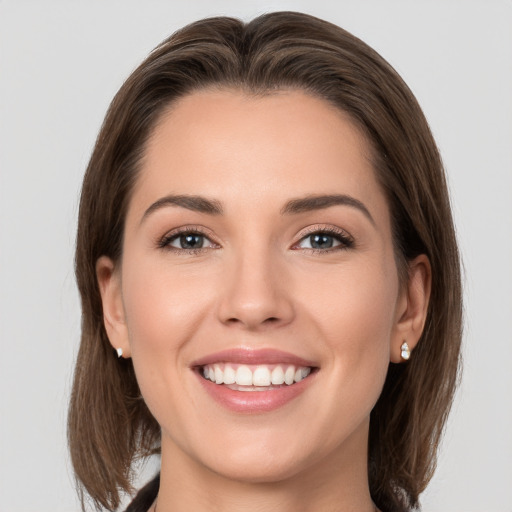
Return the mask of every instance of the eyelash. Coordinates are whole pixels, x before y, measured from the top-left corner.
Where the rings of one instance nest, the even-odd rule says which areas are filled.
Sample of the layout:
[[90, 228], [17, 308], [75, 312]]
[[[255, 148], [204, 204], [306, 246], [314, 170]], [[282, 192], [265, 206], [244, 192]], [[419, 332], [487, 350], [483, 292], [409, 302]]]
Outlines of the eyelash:
[[341, 244], [327, 249], [306, 248], [302, 248], [302, 250], [306, 250], [314, 254], [323, 254], [346, 250], [354, 247], [355, 243], [353, 237], [343, 230], [339, 228], [328, 226], [323, 227], [319, 226], [310, 227], [305, 233], [303, 233], [300, 239], [292, 248], [296, 250], [301, 249], [298, 245], [307, 238], [313, 235], [326, 235], [335, 239]]
[[[158, 248], [175, 252], [184, 255], [197, 255], [213, 248], [219, 247], [201, 227], [197, 226], [185, 226], [175, 230], [158, 240], [157, 244]], [[301, 248], [314, 254], [323, 254], [350, 249], [354, 247], [354, 241], [353, 237], [343, 230], [331, 226], [323, 227], [316, 226], [303, 233], [299, 241], [292, 246], [292, 250], [300, 250], [299, 244], [313, 235], [326, 235], [335, 239], [339, 242], [340, 245], [325, 249], [309, 248]], [[183, 235], [195, 235], [203, 237], [211, 243], [214, 247], [203, 247], [195, 249], [189, 249], [177, 248], [169, 245]]]
[[185, 226], [175, 230], [168, 234], [167, 234], [158, 241], [157, 246], [161, 249], [175, 252], [181, 255], [197, 255], [215, 247], [203, 247], [195, 249], [189, 249], [177, 248], [169, 245], [174, 241], [183, 235], [195, 235], [203, 237], [207, 240], [214, 246], [218, 246], [202, 228], [198, 226]]

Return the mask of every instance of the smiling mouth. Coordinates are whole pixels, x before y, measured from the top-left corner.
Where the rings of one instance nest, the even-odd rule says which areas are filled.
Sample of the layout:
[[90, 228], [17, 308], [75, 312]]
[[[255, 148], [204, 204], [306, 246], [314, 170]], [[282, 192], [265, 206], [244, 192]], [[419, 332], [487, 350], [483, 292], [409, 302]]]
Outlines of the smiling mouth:
[[290, 364], [252, 365], [225, 363], [217, 363], [213, 364], [207, 364], [199, 367], [199, 373], [207, 380], [217, 385], [226, 387], [235, 391], [268, 391], [293, 385], [304, 380], [314, 371], [314, 367], [304, 366], [299, 366]]

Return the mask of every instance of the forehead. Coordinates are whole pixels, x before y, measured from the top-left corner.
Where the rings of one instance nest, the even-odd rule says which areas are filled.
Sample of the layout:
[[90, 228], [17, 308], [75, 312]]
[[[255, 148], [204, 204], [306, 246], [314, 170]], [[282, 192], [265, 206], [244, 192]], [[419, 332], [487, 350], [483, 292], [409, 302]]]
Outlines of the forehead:
[[279, 201], [308, 194], [350, 193], [365, 201], [375, 202], [382, 194], [376, 180], [370, 158], [370, 147], [362, 133], [349, 116], [325, 101], [300, 91], [283, 91], [257, 96], [234, 90], [206, 90], [192, 93], [179, 100], [163, 113], [148, 142], [134, 196], [140, 204], [148, 204], [160, 196], [171, 193], [207, 195], [238, 204], [237, 199], [243, 198], [246, 207], [262, 199]]

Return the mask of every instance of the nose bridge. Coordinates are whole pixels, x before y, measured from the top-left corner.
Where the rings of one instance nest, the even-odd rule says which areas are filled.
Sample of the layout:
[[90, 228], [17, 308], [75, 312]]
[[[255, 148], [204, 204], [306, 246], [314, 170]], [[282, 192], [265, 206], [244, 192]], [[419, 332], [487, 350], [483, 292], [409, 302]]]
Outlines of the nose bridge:
[[253, 330], [270, 325], [283, 325], [290, 322], [294, 314], [289, 288], [286, 283], [286, 272], [278, 253], [268, 243], [256, 246], [247, 244], [246, 248], [234, 251], [226, 264], [225, 273], [225, 281], [226, 285], [220, 301], [219, 313], [220, 319], [223, 323], [237, 324]]

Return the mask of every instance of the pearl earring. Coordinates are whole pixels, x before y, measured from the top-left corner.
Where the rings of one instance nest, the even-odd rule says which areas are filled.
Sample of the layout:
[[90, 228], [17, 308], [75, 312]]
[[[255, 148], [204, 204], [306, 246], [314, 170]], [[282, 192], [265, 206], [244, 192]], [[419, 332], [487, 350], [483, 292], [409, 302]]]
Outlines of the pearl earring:
[[410, 357], [411, 352], [407, 342], [404, 342], [401, 346], [401, 356], [403, 360], [408, 360]]
[[123, 349], [119, 347], [119, 348], [116, 349], [117, 354], [118, 358], [121, 358], [123, 354]]

